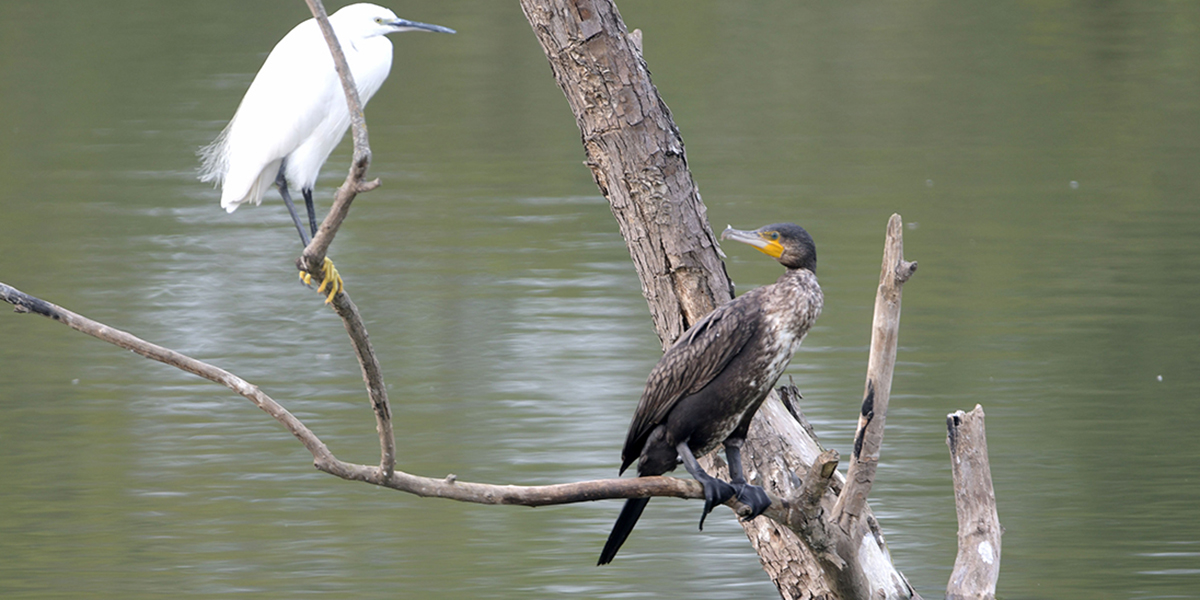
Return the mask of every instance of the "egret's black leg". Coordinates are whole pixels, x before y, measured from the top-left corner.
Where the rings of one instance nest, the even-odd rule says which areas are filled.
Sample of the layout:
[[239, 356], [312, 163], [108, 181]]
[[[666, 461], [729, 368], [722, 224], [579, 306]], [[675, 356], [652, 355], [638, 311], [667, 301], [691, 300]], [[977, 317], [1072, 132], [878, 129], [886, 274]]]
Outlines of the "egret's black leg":
[[[297, 213], [290, 195], [285, 175], [286, 159], [281, 165], [276, 182], [305, 248], [309, 245], [311, 238]], [[330, 303], [337, 294], [344, 290], [344, 282], [330, 258], [326, 257], [322, 268], [323, 276], [318, 292], [327, 293], [326, 304]], [[302, 189], [305, 200], [312, 235], [316, 235], [317, 229], [311, 189]], [[300, 271], [300, 279], [307, 285], [311, 285], [313, 279], [308, 272]]]
[[724, 503], [735, 495], [736, 491], [730, 484], [713, 477], [705, 472], [699, 464], [686, 442], [680, 442], [676, 447], [684, 466], [693, 477], [702, 484], [705, 495], [705, 506], [700, 520], [699, 527], [702, 531], [703, 523], [707, 515], [714, 507]]
[[313, 195], [313, 191], [310, 187], [309, 189], [303, 189], [302, 192], [305, 202], [312, 236], [315, 237], [317, 233], [317, 223], [315, 215], [315, 208], [312, 193]]
[[297, 213], [288, 189], [288, 184], [284, 172], [286, 162], [282, 163], [276, 179], [276, 184], [287, 207], [300, 236], [303, 246], [307, 247], [311, 239]]
[[748, 484], [745, 479], [741, 456], [741, 448], [744, 442], [744, 438], [729, 438], [724, 442], [730, 475], [731, 485], [735, 490], [738, 500], [750, 507], [752, 511], [746, 520], [752, 519], [758, 516], [770, 506], [771, 502], [765, 491], [760, 487]]

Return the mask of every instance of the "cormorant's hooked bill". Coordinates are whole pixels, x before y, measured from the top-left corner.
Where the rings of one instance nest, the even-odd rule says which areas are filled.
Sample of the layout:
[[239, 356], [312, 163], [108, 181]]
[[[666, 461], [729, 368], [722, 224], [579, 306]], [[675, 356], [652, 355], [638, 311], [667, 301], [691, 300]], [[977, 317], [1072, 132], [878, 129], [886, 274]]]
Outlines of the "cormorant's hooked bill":
[[787, 268], [801, 268], [816, 272], [816, 253], [815, 244], [808, 232], [798, 225], [791, 223], [778, 223], [761, 227], [755, 230], [749, 231], [735, 229], [728, 225], [721, 235], [722, 240], [728, 239], [747, 244], [776, 259]]

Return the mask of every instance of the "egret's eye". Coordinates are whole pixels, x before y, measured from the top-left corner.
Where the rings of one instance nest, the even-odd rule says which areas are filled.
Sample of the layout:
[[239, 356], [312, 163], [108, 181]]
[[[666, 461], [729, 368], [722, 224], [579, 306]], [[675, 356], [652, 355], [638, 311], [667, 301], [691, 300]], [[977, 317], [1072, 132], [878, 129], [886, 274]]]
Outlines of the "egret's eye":
[[379, 17], [375, 17], [374, 20], [377, 24], [383, 24], [383, 18]]

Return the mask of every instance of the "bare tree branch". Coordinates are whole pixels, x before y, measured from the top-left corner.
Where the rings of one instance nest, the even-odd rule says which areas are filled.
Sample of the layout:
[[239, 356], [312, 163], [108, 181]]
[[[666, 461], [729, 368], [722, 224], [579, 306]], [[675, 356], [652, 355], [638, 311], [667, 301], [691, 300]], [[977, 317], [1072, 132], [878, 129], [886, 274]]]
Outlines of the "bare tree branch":
[[597, 500], [657, 496], [703, 499], [702, 487], [695, 481], [664, 477], [595, 480], [582, 482], [539, 486], [498, 485], [462, 482], [452, 475], [439, 479], [417, 476], [393, 470], [389, 473], [380, 467], [349, 463], [338, 459], [316, 435], [296, 417], [254, 385], [225, 370], [121, 331], [25, 293], [0, 281], [0, 299], [13, 305], [18, 313], [34, 313], [51, 319], [90, 336], [126, 349], [145, 357], [183, 370], [222, 385], [243, 396], [278, 421], [312, 453], [316, 469], [348, 480], [361, 481], [426, 497], [437, 497], [482, 504], [503, 504], [538, 506]]
[[181, 369], [222, 385], [245, 397], [265, 412], [275, 418], [311, 452], [318, 463], [335, 459], [323, 442], [297, 418], [264, 393], [258, 387], [227, 371], [161, 346], [147, 342], [133, 335], [98, 322], [48, 302], [26, 294], [0, 281], [0, 298], [13, 305], [17, 313], [35, 313], [49, 318], [78, 331], [126, 349], [145, 357]]
[[718, 254], [716, 238], [705, 217], [706, 209], [688, 167], [682, 137], [650, 78], [640, 50], [640, 36], [628, 34], [615, 5], [605, 0], [553, 1], [521, 0], [521, 6], [548, 58], [555, 77], [577, 121], [587, 159], [596, 184], [608, 200], [639, 274], [655, 327], [665, 349], [693, 323], [733, 297], [733, 288]]
[[896, 355], [901, 307], [902, 286], [916, 270], [918, 263], [905, 261], [903, 255], [902, 218], [897, 214], [893, 214], [888, 224], [879, 286], [876, 299], [865, 393], [847, 476], [847, 482], [830, 517], [848, 529], [848, 520], [859, 518], [866, 506], [866, 501], [872, 486], [880, 455]]
[[381, 454], [380, 467], [388, 475], [395, 470], [395, 444], [390, 406], [382, 369], [359, 311], [348, 294], [343, 291], [334, 298], [332, 304], [336, 312], [342, 320], [355, 352], [376, 420], [377, 433], [380, 441]]
[[778, 506], [779, 514], [770, 514], [772, 518], [784, 524], [800, 536], [818, 559], [836, 572], [844, 570], [848, 565], [837, 553], [841, 532], [827, 518], [825, 509], [827, 492], [838, 480], [837, 468], [839, 456], [835, 450], [826, 450], [819, 455], [805, 474], [798, 488], [793, 489], [791, 495], [781, 501]]
[[[327, 251], [341, 225], [348, 215], [351, 204], [358, 193], [371, 190], [379, 185], [379, 180], [364, 182], [371, 156], [365, 119], [357, 88], [343, 52], [330, 24], [321, 0], [306, 0], [329, 46], [336, 70], [342, 83], [350, 116], [354, 146], [352, 161], [346, 180], [336, 193], [335, 201], [316, 234], [297, 261], [298, 268], [319, 280], [325, 276], [323, 269]], [[376, 425], [381, 449], [380, 467], [387, 476], [395, 470], [395, 443], [390, 406], [381, 367], [358, 309], [343, 289], [332, 300], [333, 307], [342, 320], [353, 346], [376, 418]]]

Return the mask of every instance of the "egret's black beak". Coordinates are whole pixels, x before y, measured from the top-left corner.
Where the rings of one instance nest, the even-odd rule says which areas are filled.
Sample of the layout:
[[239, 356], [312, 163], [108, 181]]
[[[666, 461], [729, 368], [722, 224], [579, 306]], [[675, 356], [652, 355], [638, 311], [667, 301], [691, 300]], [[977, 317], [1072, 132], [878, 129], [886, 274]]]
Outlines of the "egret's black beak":
[[452, 29], [437, 25], [407, 20], [401, 18], [390, 23], [400, 31], [427, 31], [452, 34], [457, 32]]

